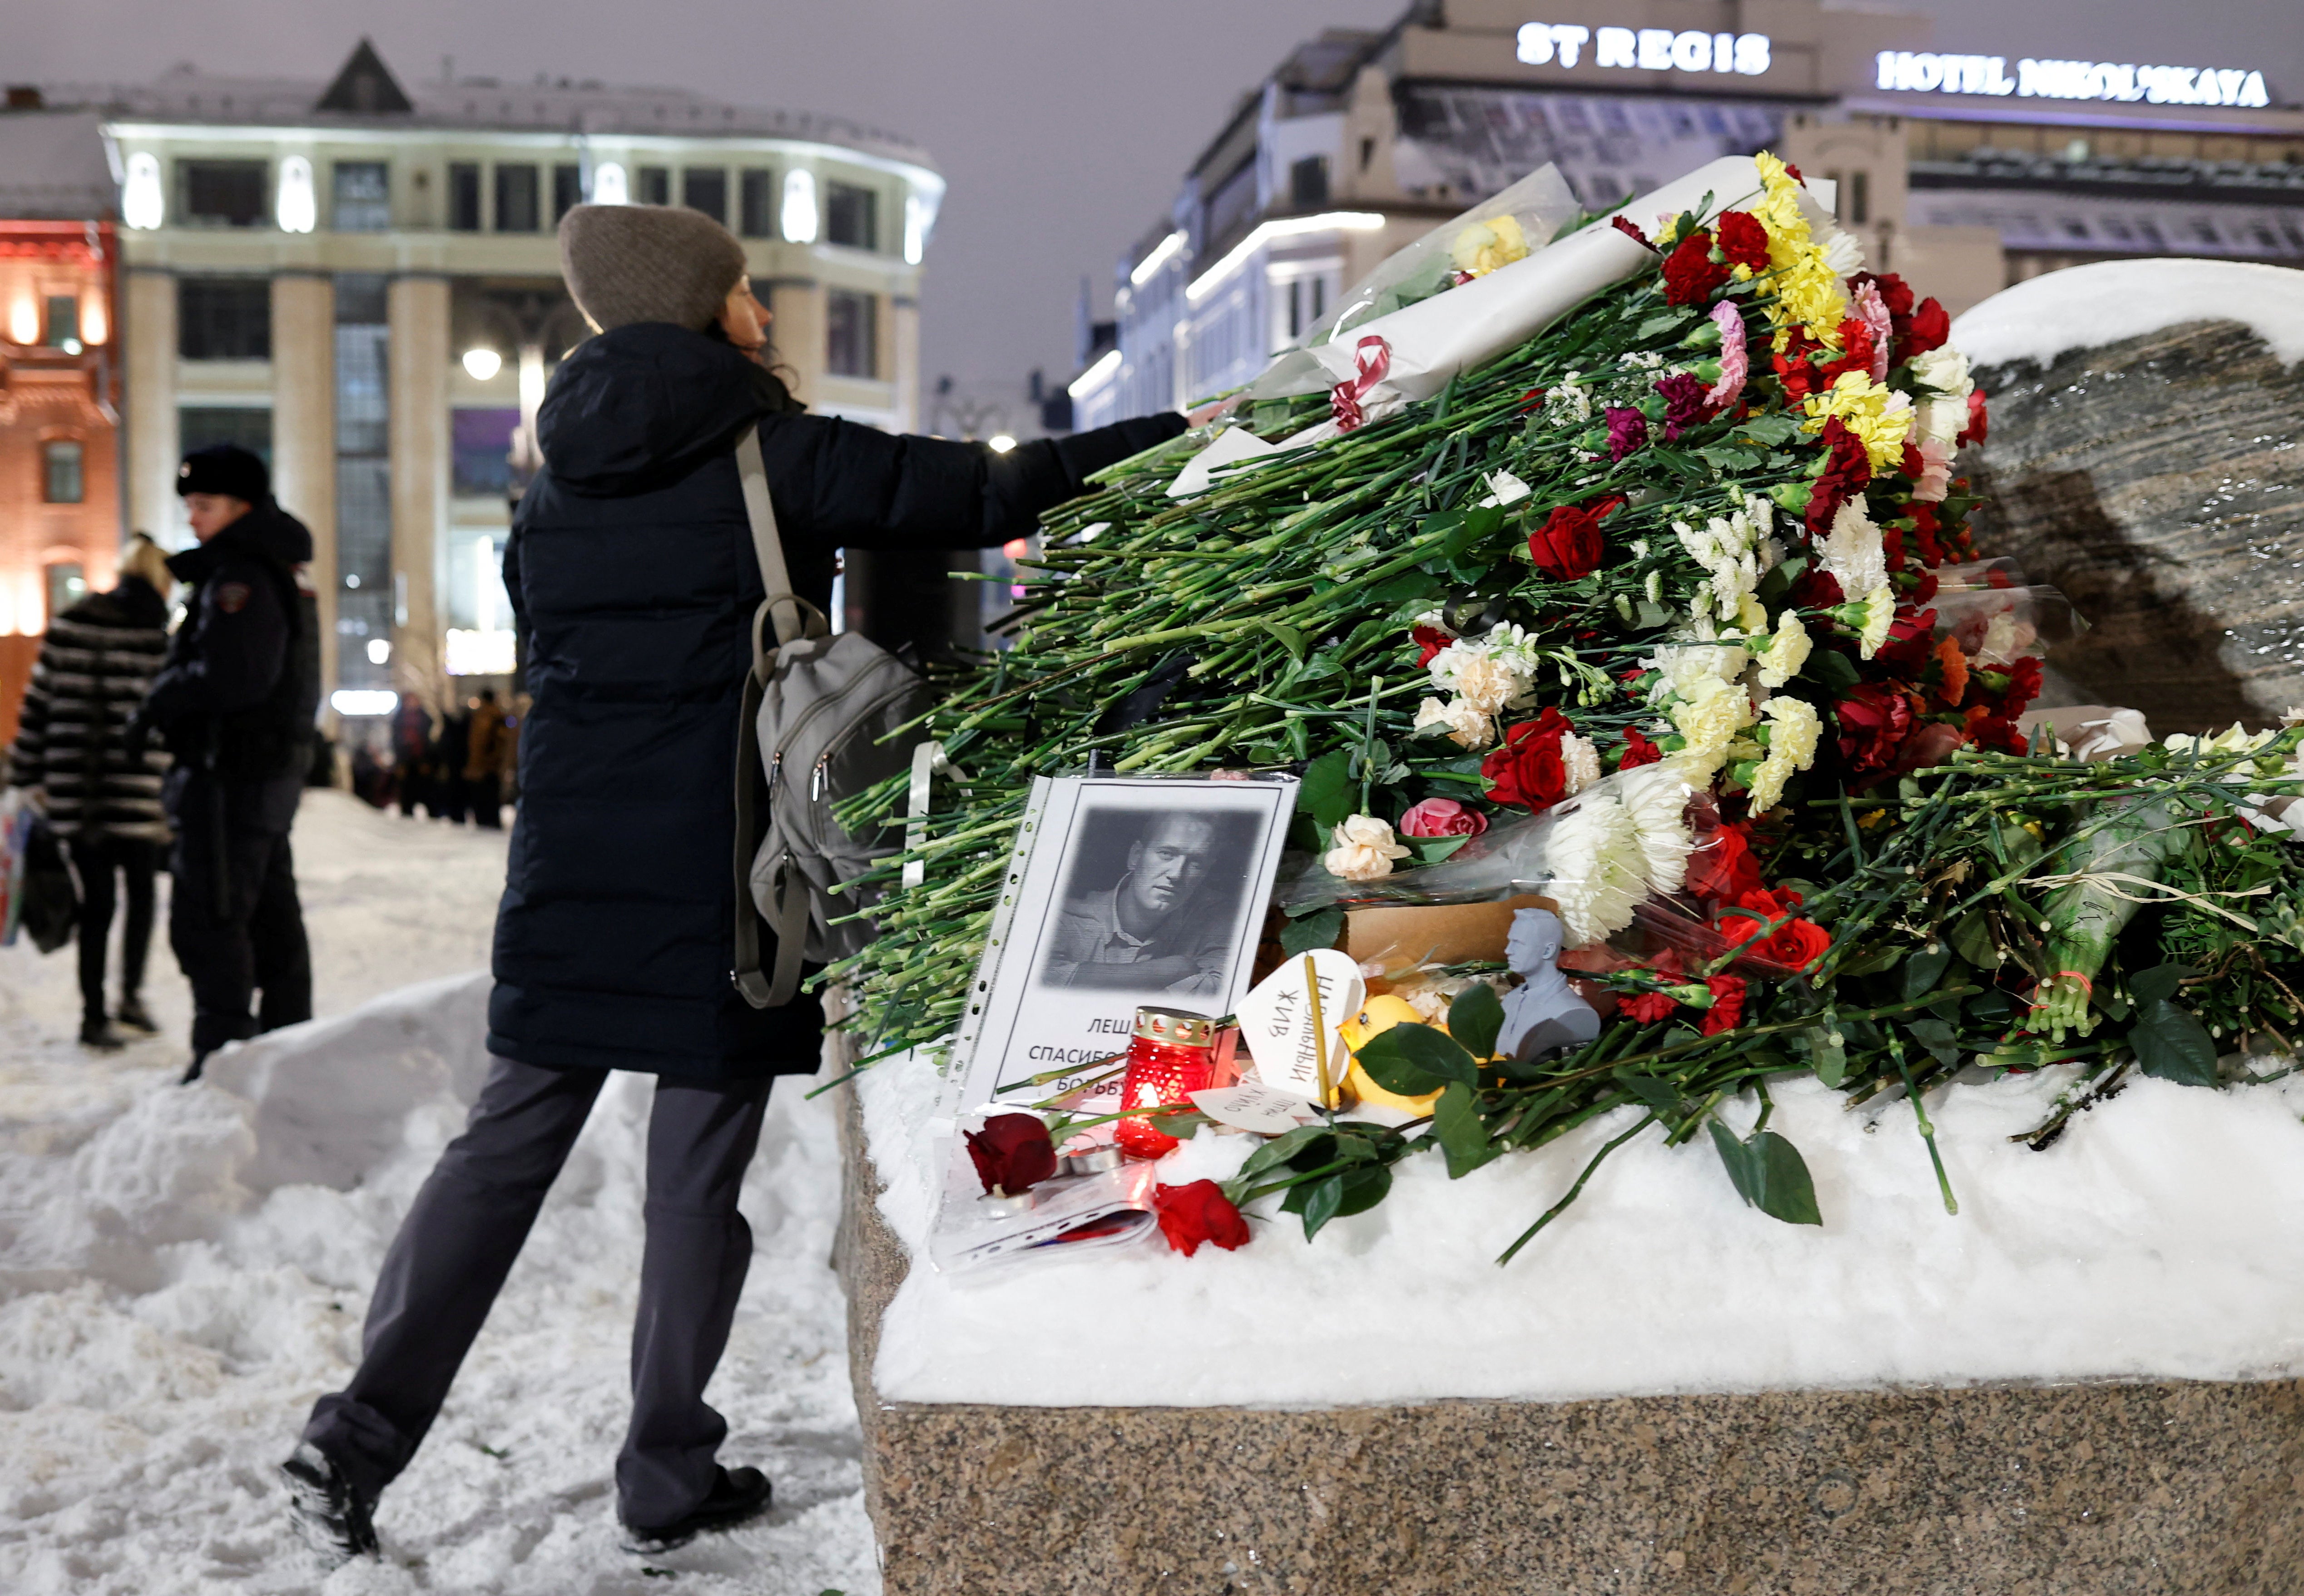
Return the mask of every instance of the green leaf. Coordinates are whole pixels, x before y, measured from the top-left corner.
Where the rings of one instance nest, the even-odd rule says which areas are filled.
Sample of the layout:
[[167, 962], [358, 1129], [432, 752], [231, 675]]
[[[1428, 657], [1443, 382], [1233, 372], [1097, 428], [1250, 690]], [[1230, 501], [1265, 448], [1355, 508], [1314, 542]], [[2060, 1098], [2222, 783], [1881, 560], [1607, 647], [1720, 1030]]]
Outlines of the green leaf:
[[2173, 999], [2184, 979], [2195, 975], [2198, 972], [2190, 967], [2176, 963], [2164, 963], [2139, 972], [2129, 978], [2127, 987], [2134, 1001], [2140, 1006], [2147, 1006], [2157, 1001]]
[[1822, 1225], [1809, 1172], [1800, 1154], [1792, 1143], [1772, 1131], [1761, 1131], [1741, 1143], [1715, 1118], [1707, 1123], [1714, 1144], [1739, 1195], [1750, 1205], [1786, 1223]]
[[1266, 629], [1283, 646], [1293, 659], [1300, 661], [1305, 658], [1306, 646], [1303, 635], [1294, 629], [1275, 621], [1266, 621]]
[[1837, 697], [1857, 684], [1859, 677], [1855, 665], [1843, 654], [1834, 649], [1818, 648], [1812, 652], [1800, 674], [1802, 679], [1817, 682]]
[[1375, 1207], [1388, 1193], [1392, 1177], [1389, 1167], [1379, 1164], [1358, 1167], [1310, 1184], [1309, 1193], [1296, 1210], [1301, 1216], [1308, 1243], [1332, 1220], [1356, 1214]]
[[1811, 1068], [1821, 1084], [1836, 1090], [1847, 1077], [1847, 1064], [1844, 1045], [1834, 1042], [1829, 1029], [1818, 1026], [1799, 1034], [1799, 1039], [1807, 1048]]
[[1961, 1051], [1953, 1028], [1940, 1018], [1915, 1018], [1906, 1022], [1906, 1029], [1942, 1064], [1949, 1066], [1958, 1062]]
[[1471, 840], [1467, 835], [1436, 839], [1409, 839], [1409, 842], [1425, 864], [1436, 864], [1445, 860]]
[[1322, 755], [1308, 765], [1300, 788], [1300, 807], [1309, 812], [1324, 832], [1342, 823], [1352, 814], [1359, 797], [1358, 783], [1350, 776], [1351, 751], [1338, 749]]
[[1475, 1059], [1486, 1059], [1495, 1051], [1495, 1040], [1505, 1018], [1501, 1003], [1494, 989], [1485, 982], [1477, 982], [1456, 998], [1449, 1008], [1448, 1034]]
[[1287, 922], [1282, 927], [1279, 939], [1283, 952], [1292, 957], [1316, 950], [1333, 947], [1344, 924], [1344, 910], [1332, 908], [1306, 917]]
[[1675, 308], [1647, 318], [1640, 323], [1636, 334], [1640, 341], [1645, 342], [1683, 325], [1694, 312], [1687, 308]]
[[1678, 1119], [1685, 1110], [1680, 1095], [1671, 1082], [1621, 1066], [1610, 1073], [1612, 1078], [1669, 1124]]
[[1440, 1088], [1448, 1081], [1460, 1081], [1468, 1085], [1477, 1085], [1477, 1064], [1458, 1043], [1433, 1027], [1418, 1024], [1402, 1024], [1386, 1030], [1366, 1043], [1356, 1055], [1364, 1070], [1380, 1087], [1402, 1095], [1421, 1095]]
[[1996, 968], [2005, 957], [1994, 939], [1988, 918], [1981, 909], [1970, 911], [1953, 925], [1946, 940], [1953, 950], [1970, 966], [1986, 970]]
[[1243, 1164], [1235, 1178], [1243, 1181], [1284, 1164], [1316, 1140], [1333, 1134], [1325, 1123], [1297, 1127], [1268, 1142], [1254, 1152]]
[[1753, 469], [1760, 463], [1760, 457], [1758, 453], [1726, 443], [1715, 443], [1697, 447], [1692, 452], [1726, 472]]
[[1917, 1001], [1937, 985], [1952, 957], [1952, 950], [1940, 943], [1935, 950], [1913, 953], [1904, 960], [1902, 975], [1902, 994], [1905, 1001]]
[[1368, 602], [1382, 604], [1393, 604], [1437, 596], [1444, 589], [1443, 585], [1427, 574], [1412, 570], [1378, 585], [1366, 596]]
[[1309, 1243], [1339, 1212], [1344, 1194], [1343, 1178], [1340, 1173], [1312, 1183], [1304, 1188], [1306, 1195], [1300, 1209], [1306, 1239]]
[[2146, 1075], [2183, 1085], [2213, 1087], [2221, 1085], [2215, 1044], [2196, 1018], [2164, 997], [2139, 1005], [2139, 1014], [2127, 1036]]
[[1493, 1160], [1502, 1150], [1491, 1142], [1487, 1127], [1478, 1111], [1477, 1095], [1473, 1088], [1460, 1082], [1451, 1082], [1435, 1108], [1434, 1126], [1444, 1156], [1450, 1179], [1457, 1179]]
[[1797, 428], [1797, 423], [1790, 415], [1772, 414], [1749, 419], [1738, 428], [1741, 435], [1762, 443], [1771, 444], [1783, 443], [1791, 437]]

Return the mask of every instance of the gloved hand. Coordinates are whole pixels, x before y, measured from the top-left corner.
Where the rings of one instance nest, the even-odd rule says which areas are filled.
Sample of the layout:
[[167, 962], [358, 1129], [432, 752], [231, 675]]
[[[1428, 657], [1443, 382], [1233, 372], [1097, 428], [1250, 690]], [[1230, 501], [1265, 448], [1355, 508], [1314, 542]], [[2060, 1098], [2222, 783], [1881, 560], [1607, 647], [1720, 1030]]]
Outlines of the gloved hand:
[[144, 708], [140, 706], [123, 725], [121, 739], [123, 750], [131, 761], [140, 759], [153, 729]]

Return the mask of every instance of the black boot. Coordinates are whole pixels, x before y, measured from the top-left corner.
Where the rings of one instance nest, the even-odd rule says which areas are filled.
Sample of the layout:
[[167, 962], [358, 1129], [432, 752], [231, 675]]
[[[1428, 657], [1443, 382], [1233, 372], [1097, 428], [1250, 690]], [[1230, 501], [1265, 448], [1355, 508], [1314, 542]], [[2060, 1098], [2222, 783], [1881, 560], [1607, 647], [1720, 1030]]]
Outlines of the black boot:
[[145, 1008], [139, 993], [123, 993], [114, 1017], [120, 1026], [148, 1034], [157, 1034], [159, 1029]]
[[377, 1555], [378, 1544], [372, 1523], [372, 1503], [362, 1499], [330, 1457], [309, 1443], [301, 1444], [278, 1471], [288, 1493], [292, 1527], [326, 1570], [333, 1570], [358, 1557]]
[[189, 1085], [199, 1082], [203, 1075], [206, 1060], [209, 1054], [207, 1051], [195, 1053], [187, 1069], [180, 1080], [180, 1085]]
[[683, 1518], [671, 1524], [654, 1528], [626, 1524], [621, 1544], [625, 1552], [650, 1556], [682, 1546], [700, 1533], [729, 1529], [767, 1512], [772, 1505], [772, 1485], [760, 1470], [746, 1467], [732, 1471], [716, 1466], [715, 1482], [706, 1500]]
[[116, 1051], [125, 1046], [125, 1040], [110, 1024], [101, 1013], [84, 1018], [78, 1038], [81, 1045], [102, 1051]]

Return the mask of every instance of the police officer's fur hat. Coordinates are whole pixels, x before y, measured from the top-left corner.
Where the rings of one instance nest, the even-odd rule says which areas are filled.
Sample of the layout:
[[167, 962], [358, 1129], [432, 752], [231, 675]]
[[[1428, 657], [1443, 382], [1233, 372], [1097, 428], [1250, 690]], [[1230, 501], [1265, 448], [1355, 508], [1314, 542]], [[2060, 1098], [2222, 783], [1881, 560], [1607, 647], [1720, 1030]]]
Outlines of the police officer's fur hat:
[[742, 246], [724, 227], [698, 211], [675, 207], [588, 204], [572, 207], [560, 222], [558, 235], [563, 277], [579, 309], [601, 332], [636, 322], [665, 322], [699, 331], [709, 325], [748, 270]]
[[268, 469], [260, 457], [240, 445], [226, 443], [211, 445], [188, 452], [183, 458], [177, 475], [176, 491], [181, 497], [193, 494], [227, 495], [257, 506], [264, 502], [270, 494]]

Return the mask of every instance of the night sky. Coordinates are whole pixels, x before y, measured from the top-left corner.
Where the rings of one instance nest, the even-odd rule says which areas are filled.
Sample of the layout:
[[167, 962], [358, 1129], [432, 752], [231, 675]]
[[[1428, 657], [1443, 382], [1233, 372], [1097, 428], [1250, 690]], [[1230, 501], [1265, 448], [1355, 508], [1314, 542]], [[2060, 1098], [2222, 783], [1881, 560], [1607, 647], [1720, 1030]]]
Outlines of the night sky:
[[[924, 369], [989, 398], [1015, 394], [1036, 365], [1060, 381], [1072, 363], [1075, 297], [1084, 274], [1107, 306], [1114, 255], [1165, 215], [1180, 177], [1235, 100], [1297, 42], [1327, 26], [1380, 27], [1402, 11], [1406, 0], [825, 0], [747, 5], [716, 0], [470, 4], [470, 0], [401, 0], [391, 7], [339, 0], [6, 0], [7, 80], [142, 80], [186, 60], [208, 72], [327, 77], [365, 31], [404, 79], [436, 80], [448, 55], [457, 73], [529, 81], [538, 74], [679, 86], [741, 102], [827, 112], [901, 132], [928, 148], [952, 184], [929, 259], [923, 317]], [[2296, 0], [1912, 0], [1895, 7], [1934, 13], [1942, 50], [2262, 69], [2277, 99], [2304, 99], [2304, 37]]]

